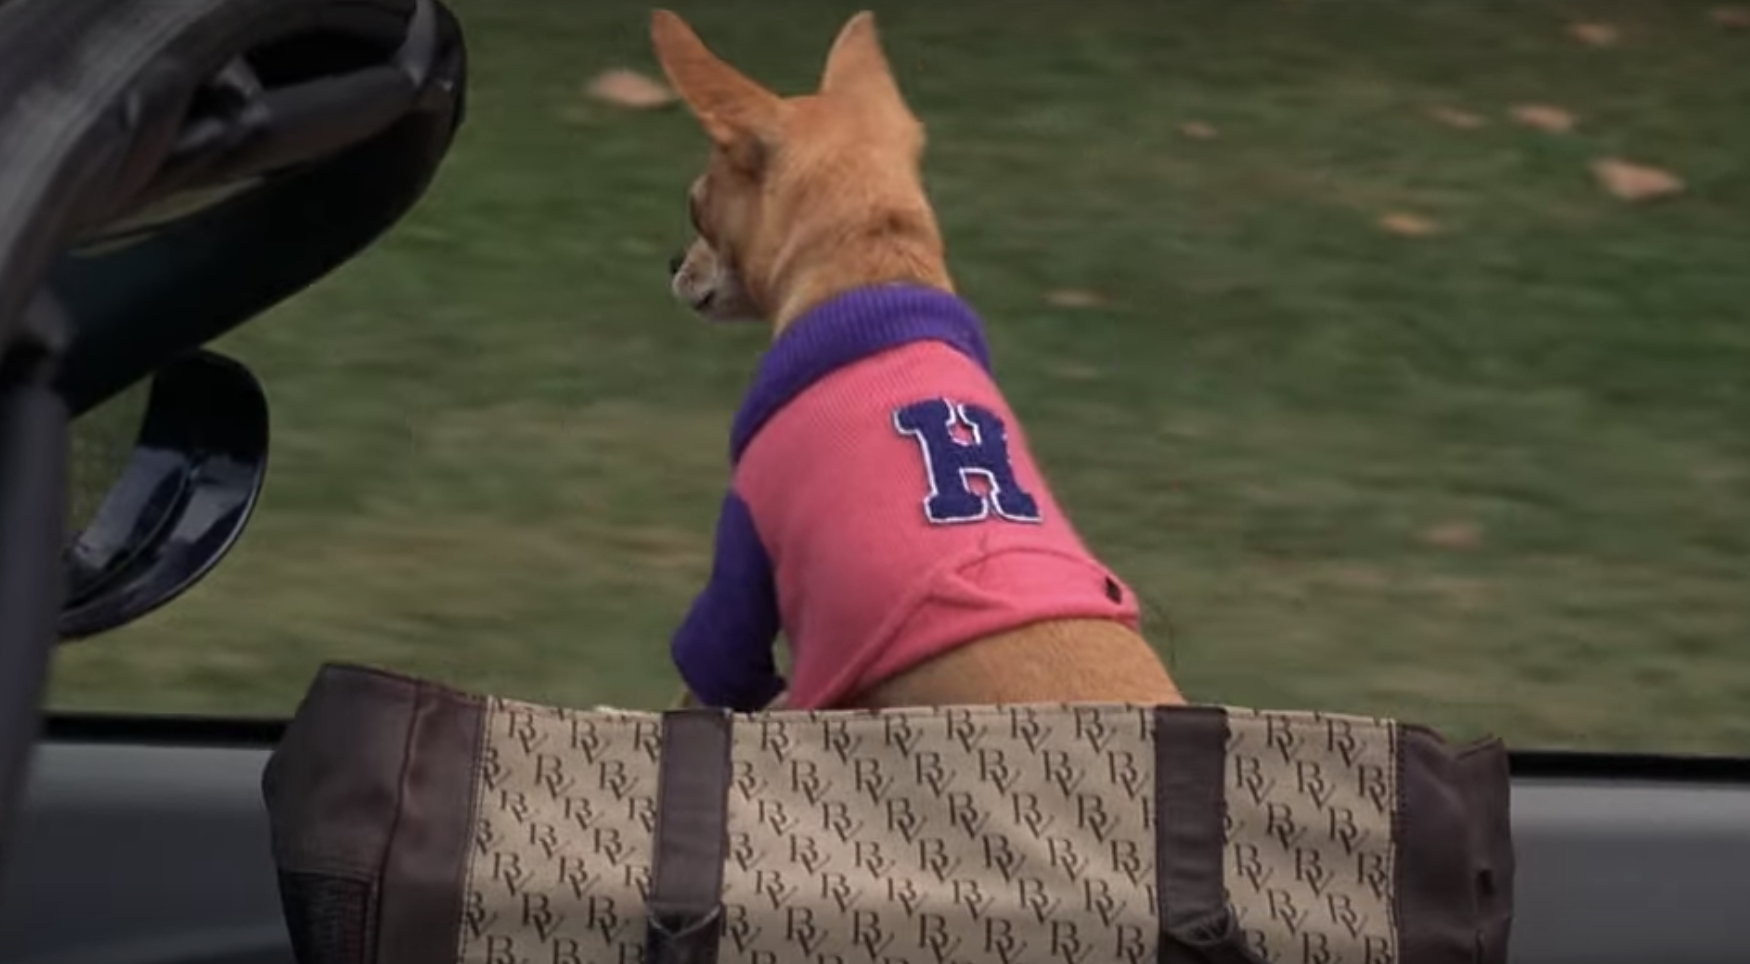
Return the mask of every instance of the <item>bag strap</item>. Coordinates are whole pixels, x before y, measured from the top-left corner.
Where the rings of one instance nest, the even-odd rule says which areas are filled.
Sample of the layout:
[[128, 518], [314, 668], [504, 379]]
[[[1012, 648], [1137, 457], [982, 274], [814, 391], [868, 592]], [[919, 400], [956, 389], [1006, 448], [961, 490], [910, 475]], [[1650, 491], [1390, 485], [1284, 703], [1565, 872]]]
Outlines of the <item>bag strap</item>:
[[1154, 816], [1156, 841], [1156, 905], [1161, 928], [1159, 960], [1161, 964], [1206, 960], [1202, 952], [1227, 942], [1234, 926], [1223, 889], [1224, 828], [1228, 719], [1224, 709], [1206, 706], [1164, 706], [1155, 708], [1154, 748], [1155, 756]]
[[733, 717], [725, 711], [709, 708], [688, 708], [663, 713], [660, 766], [645, 947], [645, 964], [713, 964], [717, 960], [722, 917], [721, 895], [727, 849], [728, 791], [730, 782]]

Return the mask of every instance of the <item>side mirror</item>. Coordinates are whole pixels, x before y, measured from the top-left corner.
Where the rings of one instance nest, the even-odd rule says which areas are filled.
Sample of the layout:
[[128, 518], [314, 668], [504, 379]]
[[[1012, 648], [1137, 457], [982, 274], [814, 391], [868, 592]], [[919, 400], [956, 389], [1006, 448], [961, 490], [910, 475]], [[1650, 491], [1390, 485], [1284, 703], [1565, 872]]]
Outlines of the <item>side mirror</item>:
[[114, 429], [126, 430], [138, 406], [126, 392], [73, 423], [72, 532], [63, 554], [65, 590], [58, 624], [62, 642], [95, 635], [136, 620], [175, 598], [206, 576], [234, 545], [252, 515], [265, 475], [269, 432], [266, 396], [253, 374], [240, 363], [209, 351], [196, 351], [159, 370], [151, 382], [135, 439], [117, 446]]

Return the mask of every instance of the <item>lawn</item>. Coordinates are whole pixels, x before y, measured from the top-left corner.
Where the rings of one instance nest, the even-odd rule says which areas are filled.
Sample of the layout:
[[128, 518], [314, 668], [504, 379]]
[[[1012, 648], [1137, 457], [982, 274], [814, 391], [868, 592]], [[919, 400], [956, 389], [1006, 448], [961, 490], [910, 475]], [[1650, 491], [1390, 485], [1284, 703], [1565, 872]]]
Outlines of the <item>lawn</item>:
[[[1724, 30], [1701, 3], [1236, 0], [899, 3], [878, 8], [889, 54], [932, 139], [926, 169], [960, 287], [987, 320], [998, 373], [1077, 527], [1148, 601], [1147, 626], [1188, 693], [1198, 700], [1392, 714], [1530, 745], [1750, 752], [1750, 124], [1750, 30]], [[257, 521], [227, 564], [178, 604], [127, 630], [64, 650], [54, 670], [59, 707], [286, 715], [323, 659], [366, 661], [525, 699], [656, 706], [674, 693], [665, 639], [706, 574], [730, 416], [766, 342], [760, 330], [705, 327], [668, 299], [664, 265], [685, 234], [684, 188], [703, 160], [703, 138], [682, 111], [628, 112], [586, 98], [588, 77], [614, 65], [650, 71], [645, 6], [618, 0], [454, 0], [472, 41], [470, 122], [428, 199], [376, 248], [220, 346], [261, 373], [276, 414], [272, 472]], [[847, 6], [720, 3], [681, 8], [716, 49], [780, 91], [808, 90]], [[1588, 165], [1611, 155], [1680, 174], [1684, 192], [1629, 204], [1598, 188]], [[1557, 106], [1578, 120], [1569, 132], [1539, 131], [1507, 116], [1526, 102]], [[1613, 45], [1584, 44], [1568, 31], [1580, 18], [1615, 26]]]

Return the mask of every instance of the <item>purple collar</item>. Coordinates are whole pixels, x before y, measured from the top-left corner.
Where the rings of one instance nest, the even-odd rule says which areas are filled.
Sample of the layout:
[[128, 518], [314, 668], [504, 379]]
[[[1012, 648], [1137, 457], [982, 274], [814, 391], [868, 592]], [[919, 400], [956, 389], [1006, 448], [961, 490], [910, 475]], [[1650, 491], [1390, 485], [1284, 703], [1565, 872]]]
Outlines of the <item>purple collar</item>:
[[755, 378], [734, 419], [731, 432], [731, 465], [736, 463], [749, 442], [771, 416], [815, 382], [838, 369], [879, 352], [916, 341], [942, 341], [990, 370], [989, 354], [979, 319], [961, 299], [942, 291], [907, 285], [883, 285], [854, 290], [832, 298], [800, 316], [776, 341], [763, 358]]

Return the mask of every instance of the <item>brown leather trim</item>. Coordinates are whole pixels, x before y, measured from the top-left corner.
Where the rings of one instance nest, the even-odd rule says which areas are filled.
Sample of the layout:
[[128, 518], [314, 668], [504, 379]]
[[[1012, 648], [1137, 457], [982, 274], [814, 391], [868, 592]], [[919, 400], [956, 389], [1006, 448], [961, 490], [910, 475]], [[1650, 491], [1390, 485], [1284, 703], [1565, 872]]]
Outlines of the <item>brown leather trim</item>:
[[396, 781], [403, 768], [418, 687], [415, 681], [348, 665], [324, 665], [318, 672], [263, 771], [262, 789], [270, 820], [273, 855], [280, 870], [367, 879], [375, 887], [399, 808]]
[[666, 711], [663, 715], [661, 754], [645, 949], [645, 964], [713, 964], [717, 959], [722, 926], [721, 897], [726, 853], [733, 717], [720, 709], [701, 708]]
[[1398, 960], [1418, 964], [1475, 964], [1478, 945], [1476, 869], [1473, 863], [1473, 813], [1462, 789], [1458, 765], [1449, 746], [1427, 728], [1403, 723], [1399, 728], [1398, 812], [1393, 820], [1398, 841], [1395, 880], [1397, 906]]
[[1225, 897], [1223, 879], [1227, 722], [1226, 711], [1215, 707], [1160, 706], [1155, 709], [1155, 764], [1156, 898], [1161, 931], [1157, 960], [1162, 964], [1198, 964], [1219, 958], [1236, 947], [1238, 934]]
[[1514, 906], [1516, 861], [1511, 836], [1511, 793], [1509, 759], [1505, 746], [1497, 739], [1479, 740], [1460, 749], [1458, 759], [1461, 782], [1470, 808], [1473, 831], [1473, 859], [1477, 866], [1477, 895], [1481, 917], [1480, 924], [1478, 964], [1506, 964]]
[[464, 908], [469, 845], [471, 841], [475, 788], [486, 716], [483, 701], [431, 684], [420, 685], [408, 736], [405, 766], [400, 775], [401, 806], [383, 870], [378, 927], [377, 964], [431, 964], [456, 960]]
[[[431, 684], [358, 666], [332, 664], [322, 666], [263, 773], [263, 789], [271, 826], [273, 854], [285, 884], [286, 880], [338, 878], [360, 884], [364, 905], [347, 910], [362, 916], [364, 933], [358, 936], [371, 964], [430, 964], [454, 960], [458, 948], [475, 766], [484, 718], [481, 702]], [[308, 898], [285, 892], [288, 903]]]

